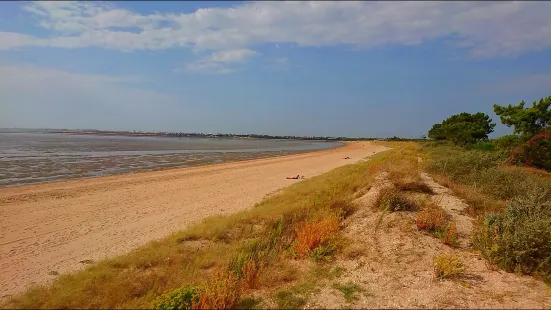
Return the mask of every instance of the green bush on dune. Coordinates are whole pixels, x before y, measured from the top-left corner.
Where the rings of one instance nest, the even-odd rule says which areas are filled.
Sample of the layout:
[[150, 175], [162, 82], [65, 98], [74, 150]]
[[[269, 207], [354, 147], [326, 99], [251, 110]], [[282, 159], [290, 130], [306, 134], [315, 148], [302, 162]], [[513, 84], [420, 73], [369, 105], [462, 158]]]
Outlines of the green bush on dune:
[[164, 310], [178, 310], [191, 309], [193, 303], [197, 303], [199, 300], [199, 296], [200, 290], [198, 287], [188, 286], [178, 289], [174, 290], [158, 297], [155, 301], [151, 303], [150, 308]]
[[504, 211], [500, 213], [493, 213], [486, 215], [476, 227], [473, 233], [473, 244], [490, 263], [508, 271], [514, 271], [527, 274], [536, 274], [542, 276], [546, 281], [551, 281], [551, 203], [549, 199], [549, 192], [535, 192], [528, 196], [512, 200]]

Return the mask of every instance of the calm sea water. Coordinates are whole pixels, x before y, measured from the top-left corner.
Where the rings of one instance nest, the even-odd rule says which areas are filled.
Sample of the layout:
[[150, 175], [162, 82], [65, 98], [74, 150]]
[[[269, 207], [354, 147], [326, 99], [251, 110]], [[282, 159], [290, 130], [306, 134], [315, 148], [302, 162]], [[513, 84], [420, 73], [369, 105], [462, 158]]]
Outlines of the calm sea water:
[[140, 137], [59, 134], [53, 133], [0, 133], [0, 187], [4, 187], [37, 183], [147, 171], [203, 165], [292, 154], [314, 150], [336, 147], [340, 143], [288, 140], [236, 139], [194, 138]]

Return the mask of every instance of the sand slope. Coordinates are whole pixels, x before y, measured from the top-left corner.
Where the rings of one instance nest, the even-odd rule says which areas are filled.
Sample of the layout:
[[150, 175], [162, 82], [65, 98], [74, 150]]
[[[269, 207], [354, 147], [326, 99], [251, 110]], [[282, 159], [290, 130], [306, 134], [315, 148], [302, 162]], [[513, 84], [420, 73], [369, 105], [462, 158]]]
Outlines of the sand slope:
[[211, 215], [228, 214], [251, 207], [266, 195], [300, 180], [287, 180], [286, 177], [299, 174], [311, 177], [343, 165], [356, 162], [386, 148], [365, 142], [357, 142], [335, 149], [297, 155], [209, 166], [133, 174], [0, 189], [0, 299], [21, 291], [33, 283], [45, 283], [55, 278], [50, 272], [55, 271], [61, 273], [77, 270], [86, 266], [79, 261], [96, 260], [124, 253], [149, 241], [160, 238]]

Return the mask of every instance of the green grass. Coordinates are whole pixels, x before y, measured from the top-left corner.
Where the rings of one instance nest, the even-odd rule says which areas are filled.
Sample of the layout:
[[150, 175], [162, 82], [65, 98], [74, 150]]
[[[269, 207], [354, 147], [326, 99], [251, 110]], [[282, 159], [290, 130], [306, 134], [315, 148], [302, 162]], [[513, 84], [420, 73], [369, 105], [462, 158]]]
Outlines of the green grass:
[[469, 214], [477, 218], [473, 230], [473, 245], [488, 262], [489, 268], [500, 268], [504, 270], [540, 276], [547, 281], [551, 281], [551, 174], [542, 170], [505, 165], [503, 152], [468, 150], [443, 144], [426, 143], [422, 148], [425, 154], [426, 168], [438, 182], [452, 189], [454, 193], [469, 203]]
[[457, 276], [461, 274], [465, 271], [465, 268], [458, 256], [451, 254], [442, 254], [435, 257], [433, 261], [434, 265], [434, 270], [435, 276], [441, 280], [447, 278], [452, 278]]
[[260, 298], [248, 297], [243, 297], [240, 302], [236, 305], [236, 309], [254, 309], [259, 308], [262, 302], [262, 299]]
[[277, 303], [277, 308], [282, 309], [297, 309], [302, 307], [306, 304], [307, 300], [305, 297], [298, 295], [292, 291], [288, 290], [282, 290], [277, 292], [274, 296]]
[[350, 282], [345, 284], [334, 283], [332, 287], [337, 290], [341, 292], [343, 296], [348, 303], [352, 303], [360, 298], [356, 295], [356, 293], [364, 291], [365, 290], [355, 283]]
[[[218, 216], [207, 218], [201, 223], [160, 240], [151, 242], [127, 254], [94, 263], [84, 270], [68, 275], [62, 275], [50, 285], [33, 287], [22, 294], [11, 298], [1, 306], [8, 308], [139, 308], [148, 307], [159, 295], [171, 293], [184, 287], [202, 287], [201, 296], [207, 296], [207, 292], [224, 289], [218, 287], [216, 275], [231, 276], [243, 286], [242, 294], [255, 287], [277, 287], [286, 275], [270, 277], [269, 273], [278, 274], [273, 266], [279, 264], [295, 240], [295, 227], [301, 223], [321, 220], [335, 216], [341, 221], [355, 211], [352, 202], [355, 193], [371, 186], [377, 172], [400, 161], [405, 153], [416, 153], [417, 143], [395, 143], [396, 149], [374, 155], [369, 161], [343, 166], [322, 175], [293, 184], [276, 195], [268, 197], [251, 209], [229, 216]], [[314, 256], [326, 258], [334, 253], [334, 249], [319, 249]], [[337, 251], [341, 242], [337, 234], [333, 241]]]

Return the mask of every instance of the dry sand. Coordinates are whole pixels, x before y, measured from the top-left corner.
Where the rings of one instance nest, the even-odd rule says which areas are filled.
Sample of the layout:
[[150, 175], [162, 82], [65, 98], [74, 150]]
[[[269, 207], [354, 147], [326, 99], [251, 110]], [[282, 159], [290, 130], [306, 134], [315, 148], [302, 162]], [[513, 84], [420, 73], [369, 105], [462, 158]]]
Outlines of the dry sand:
[[[338, 309], [391, 308], [412, 308], [509, 309], [551, 309], [551, 292], [543, 282], [532, 277], [496, 270], [489, 270], [485, 265], [485, 260], [469, 246], [469, 238], [471, 227], [471, 219], [461, 213], [468, 206], [448, 189], [434, 182], [429, 175], [423, 173], [423, 179], [435, 193], [432, 198], [450, 215], [457, 224], [460, 247], [454, 248], [446, 245], [430, 234], [421, 232], [415, 227], [415, 212], [395, 212], [383, 214], [372, 207], [380, 190], [390, 184], [383, 173], [366, 195], [357, 200], [359, 210], [347, 219], [344, 235], [354, 242], [354, 248], [338, 258], [334, 264], [341, 268], [343, 275], [337, 279], [324, 283], [318, 292], [309, 297], [310, 302], [306, 308]], [[465, 272], [455, 278], [440, 280], [434, 279], [433, 258], [441, 254], [456, 254], [465, 265]], [[357, 301], [347, 302], [341, 293], [333, 287], [333, 283], [346, 284], [353, 283], [361, 289], [356, 294]]]
[[50, 273], [65, 273], [80, 269], [85, 266], [81, 261], [91, 260], [95, 261], [124, 253], [149, 241], [166, 236], [208, 216], [233, 213], [251, 207], [266, 195], [300, 180], [287, 180], [287, 176], [303, 175], [309, 178], [343, 165], [356, 162], [386, 148], [365, 142], [354, 142], [340, 148], [296, 155], [208, 166], [141, 173], [0, 189], [0, 299], [22, 291], [32, 283], [47, 283], [56, 277]]

